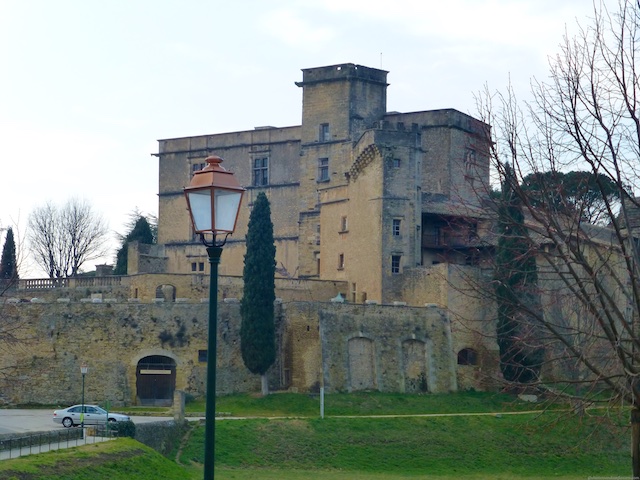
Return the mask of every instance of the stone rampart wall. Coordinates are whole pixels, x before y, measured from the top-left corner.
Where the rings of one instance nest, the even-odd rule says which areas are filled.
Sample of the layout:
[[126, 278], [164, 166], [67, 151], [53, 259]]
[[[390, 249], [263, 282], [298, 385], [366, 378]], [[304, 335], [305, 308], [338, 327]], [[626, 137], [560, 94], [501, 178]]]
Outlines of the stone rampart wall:
[[[205, 393], [206, 363], [200, 353], [207, 348], [208, 303], [134, 303], [40, 302], [36, 303], [5, 303], [0, 306], [0, 321], [16, 333], [17, 343], [0, 345], [0, 368], [8, 374], [0, 383], [0, 404], [45, 404], [66, 405], [80, 402], [82, 379], [79, 366], [85, 362], [90, 369], [85, 378], [85, 399], [86, 403], [110, 400], [114, 405], [137, 404], [137, 366], [141, 359], [153, 355], [169, 357], [176, 365], [176, 389], [198, 396]], [[269, 374], [270, 388], [297, 391], [315, 391], [324, 383], [327, 392], [362, 390], [442, 392], [456, 389], [455, 364], [449, 321], [443, 310], [434, 307], [426, 308], [310, 302], [290, 302], [276, 305], [277, 359]], [[260, 379], [245, 368], [240, 353], [240, 317], [238, 301], [221, 301], [218, 306], [217, 390], [219, 394], [260, 391]]]

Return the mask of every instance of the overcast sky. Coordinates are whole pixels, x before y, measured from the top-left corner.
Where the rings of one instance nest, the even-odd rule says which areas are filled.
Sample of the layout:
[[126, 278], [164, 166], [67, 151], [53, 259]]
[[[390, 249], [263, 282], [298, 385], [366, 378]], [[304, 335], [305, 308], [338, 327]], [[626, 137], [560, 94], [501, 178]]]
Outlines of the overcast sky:
[[[0, 227], [15, 226], [23, 238], [31, 209], [50, 201], [61, 204], [71, 197], [86, 199], [106, 217], [113, 232], [125, 233], [123, 225], [134, 208], [156, 215], [157, 201], [157, 139], [244, 130], [266, 125], [282, 127], [301, 124], [301, 90], [293, 83], [302, 80], [301, 69], [350, 62], [389, 71], [388, 110], [404, 112], [449, 108], [475, 115], [473, 95], [486, 83], [493, 89], [504, 88], [510, 77], [518, 92], [527, 91], [530, 77], [545, 78], [548, 56], [555, 53], [566, 28], [575, 32], [576, 19], [585, 23], [593, 8], [590, 0], [363, 0], [237, 0], [233, 1], [203, 0], [0, 0]], [[44, 276], [38, 268], [27, 263], [21, 267], [21, 277]], [[96, 263], [111, 263], [111, 256]]]

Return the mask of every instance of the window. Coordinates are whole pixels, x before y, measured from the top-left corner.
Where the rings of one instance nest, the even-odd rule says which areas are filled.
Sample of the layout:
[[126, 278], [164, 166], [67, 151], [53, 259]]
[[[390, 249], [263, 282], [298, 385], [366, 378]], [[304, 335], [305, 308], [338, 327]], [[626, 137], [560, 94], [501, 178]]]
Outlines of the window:
[[402, 161], [398, 158], [394, 158], [393, 161], [393, 167], [396, 168], [400, 168], [401, 162]]
[[462, 365], [477, 365], [478, 363], [477, 352], [470, 348], [464, 348], [458, 352], [457, 364]]
[[326, 142], [330, 140], [330, 131], [328, 122], [320, 125], [319, 136], [319, 141], [322, 142]]
[[351, 286], [351, 290], [352, 302], [355, 303], [357, 302], [357, 285], [356, 283], [352, 283]]
[[203, 272], [204, 270], [204, 262], [192, 262], [191, 265], [191, 271], [194, 272], [198, 271]]
[[253, 186], [264, 186], [268, 185], [269, 181], [268, 166], [268, 157], [263, 157], [261, 158], [255, 158], [253, 161]]
[[347, 216], [342, 216], [341, 219], [340, 228], [340, 232], [344, 232], [348, 231], [348, 225]]
[[320, 158], [318, 161], [318, 181], [321, 182], [329, 181], [329, 159], [327, 158]]
[[473, 149], [468, 149], [465, 153], [464, 164], [465, 162], [465, 169], [468, 173], [472, 172], [473, 168], [476, 166], [477, 160], [476, 155], [476, 151]]
[[192, 175], [197, 171], [199, 171], [205, 168], [206, 164], [204, 163], [192, 163], [191, 167], [191, 171]]
[[342, 253], [340, 254], [339, 255], [338, 264], [338, 268], [339, 270], [343, 270], [344, 268], [344, 260], [345, 262], [344, 254]]
[[392, 224], [392, 235], [395, 236], [400, 236], [401, 234], [401, 220], [399, 219], [393, 219]]
[[208, 358], [208, 350], [198, 350], [198, 362], [207, 362]]
[[393, 255], [391, 259], [391, 272], [392, 274], [396, 274], [400, 273], [400, 268], [401, 256], [399, 255]]
[[321, 226], [320, 224], [316, 224], [316, 237], [315, 241], [316, 245], [320, 245], [321, 241]]

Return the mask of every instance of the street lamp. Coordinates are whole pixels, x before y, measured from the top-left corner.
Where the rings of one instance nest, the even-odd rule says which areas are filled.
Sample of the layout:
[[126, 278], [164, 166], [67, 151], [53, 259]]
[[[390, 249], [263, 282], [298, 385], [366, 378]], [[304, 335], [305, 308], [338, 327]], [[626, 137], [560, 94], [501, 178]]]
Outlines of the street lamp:
[[217, 309], [218, 267], [223, 246], [227, 238], [235, 229], [244, 190], [232, 173], [226, 170], [220, 165], [223, 160], [217, 156], [211, 156], [206, 159], [207, 164], [205, 168], [195, 172], [189, 186], [184, 189], [188, 209], [195, 233], [199, 234], [202, 242], [207, 248], [210, 266], [209, 310], [205, 425], [205, 451], [204, 480], [214, 479], [215, 439], [215, 415], [217, 336]]
[[86, 364], [82, 364], [80, 368], [82, 376], [82, 396], [81, 419], [81, 426], [83, 430], [83, 436], [84, 434], [84, 425], [85, 409], [84, 405], [85, 401], [85, 375], [86, 375], [88, 371], [88, 367]]

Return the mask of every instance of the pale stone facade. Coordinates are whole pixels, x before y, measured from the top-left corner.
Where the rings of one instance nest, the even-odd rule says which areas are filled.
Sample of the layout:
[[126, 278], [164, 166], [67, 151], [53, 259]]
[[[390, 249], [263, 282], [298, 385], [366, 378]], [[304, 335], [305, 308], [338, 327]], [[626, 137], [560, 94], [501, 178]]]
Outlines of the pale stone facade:
[[159, 141], [159, 239], [162, 261], [130, 264], [130, 274], [161, 268], [170, 273], [189, 273], [203, 266], [207, 272], [206, 253], [192, 233], [182, 191], [189, 182], [192, 172], [202, 167], [207, 156], [215, 154], [224, 158], [224, 167], [232, 171], [247, 190], [236, 231], [225, 248], [220, 268], [221, 275], [242, 275], [246, 228], [252, 202], [258, 192], [265, 191], [270, 201], [276, 241], [278, 276], [288, 278], [311, 278], [345, 282], [344, 298], [353, 303], [406, 301], [419, 307], [429, 302], [430, 291], [405, 298], [402, 286], [405, 277], [418, 278], [421, 271], [441, 262], [470, 263], [482, 254], [472, 241], [482, 217], [479, 207], [489, 174], [487, 151], [489, 126], [454, 109], [406, 113], [386, 112], [387, 71], [351, 64], [303, 69], [303, 81], [296, 84], [303, 89], [302, 125], [284, 128], [260, 127], [253, 130]]

